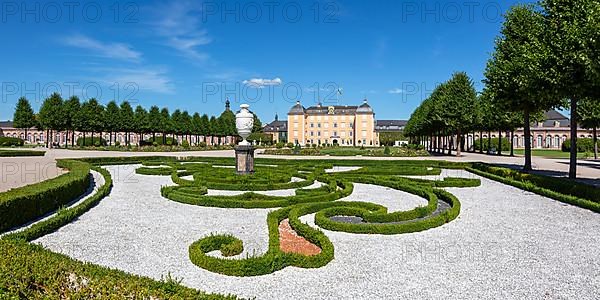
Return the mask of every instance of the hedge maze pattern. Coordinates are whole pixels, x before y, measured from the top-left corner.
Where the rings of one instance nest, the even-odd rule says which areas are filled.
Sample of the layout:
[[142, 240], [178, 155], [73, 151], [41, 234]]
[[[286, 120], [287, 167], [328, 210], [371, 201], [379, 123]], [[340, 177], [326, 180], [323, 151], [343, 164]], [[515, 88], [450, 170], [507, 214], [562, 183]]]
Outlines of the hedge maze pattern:
[[[321, 231], [301, 222], [299, 217], [315, 213], [315, 224], [324, 229], [353, 233], [374, 234], [397, 234], [421, 231], [442, 225], [455, 219], [460, 211], [460, 201], [440, 187], [471, 187], [480, 185], [479, 179], [447, 178], [443, 180], [429, 180], [404, 177], [410, 175], [439, 175], [441, 171], [439, 163], [429, 162], [340, 162], [264, 160], [257, 164], [255, 175], [237, 176], [232, 166], [233, 160], [201, 160], [189, 162], [157, 160], [145, 162], [143, 166], [136, 170], [137, 174], [170, 176], [177, 185], [161, 187], [162, 195], [171, 200], [192, 205], [228, 208], [280, 208], [269, 213], [267, 219], [269, 238], [268, 251], [262, 255], [240, 259], [222, 258], [206, 254], [219, 249], [224, 257], [241, 254], [243, 250], [243, 242], [231, 235], [212, 235], [201, 238], [189, 247], [189, 257], [194, 264], [209, 271], [236, 276], [251, 276], [268, 274], [289, 266], [312, 268], [324, 266], [334, 258], [334, 247], [328, 237]], [[353, 183], [374, 184], [414, 194], [427, 200], [427, 204], [407, 211], [388, 212], [386, 207], [370, 202], [338, 201], [352, 193]], [[287, 218], [295, 233], [322, 249], [320, 253], [308, 256], [296, 253], [283, 252], [280, 248], [278, 225]], [[278, 189], [295, 189], [295, 196], [267, 196], [256, 192]], [[239, 195], [231, 196], [207, 195], [207, 189], [249, 191]], [[333, 173], [325, 172], [335, 165], [346, 164], [362, 167], [356, 170]], [[321, 188], [305, 189], [315, 181], [322, 182]], [[443, 163], [445, 168], [460, 168], [463, 166]], [[193, 180], [183, 178], [191, 175]]]

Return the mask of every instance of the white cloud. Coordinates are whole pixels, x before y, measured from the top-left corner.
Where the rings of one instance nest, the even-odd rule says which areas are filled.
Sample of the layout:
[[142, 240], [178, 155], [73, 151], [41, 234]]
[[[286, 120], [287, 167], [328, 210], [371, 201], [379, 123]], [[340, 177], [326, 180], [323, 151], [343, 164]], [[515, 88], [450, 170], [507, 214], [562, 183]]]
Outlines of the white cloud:
[[200, 28], [200, 20], [202, 13], [199, 6], [200, 2], [192, 1], [173, 1], [167, 6], [162, 7], [155, 12], [160, 16], [159, 21], [153, 24], [154, 32], [162, 38], [165, 45], [176, 50], [182, 55], [190, 59], [197, 61], [204, 61], [209, 58], [208, 54], [199, 50], [198, 47], [209, 44], [212, 40], [208, 35], [206, 30]]
[[96, 55], [104, 57], [133, 61], [139, 61], [142, 55], [140, 52], [133, 50], [131, 46], [121, 43], [105, 43], [83, 35], [76, 35], [67, 37], [63, 40], [64, 44], [70, 46], [88, 50]]
[[405, 90], [399, 88], [395, 88], [390, 90], [387, 92], [390, 94], [400, 94], [405, 93]]
[[277, 86], [282, 84], [282, 80], [280, 78], [268, 79], [257, 78], [253, 78], [248, 80], [244, 80], [242, 83], [248, 86], [256, 88], [263, 88], [266, 86]]
[[117, 83], [122, 90], [128, 85], [133, 84], [133, 89], [137, 89], [141, 91], [148, 91], [166, 94], [170, 94], [176, 92], [173, 83], [167, 75], [165, 70], [160, 68], [92, 68], [90, 71], [100, 76], [88, 79], [91, 81], [96, 81], [111, 86]]

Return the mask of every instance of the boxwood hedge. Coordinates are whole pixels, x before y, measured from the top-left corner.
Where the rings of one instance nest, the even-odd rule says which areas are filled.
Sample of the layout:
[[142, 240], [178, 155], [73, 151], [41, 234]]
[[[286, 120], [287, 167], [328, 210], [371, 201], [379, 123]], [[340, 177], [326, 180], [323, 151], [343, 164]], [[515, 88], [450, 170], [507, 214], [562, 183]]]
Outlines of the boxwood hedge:
[[56, 166], [70, 170], [69, 172], [52, 179], [35, 184], [13, 189], [0, 194], [0, 232], [5, 231], [13, 227], [22, 225], [55, 210], [69, 202], [85, 192], [90, 183], [89, 164], [73, 160], [59, 160]]

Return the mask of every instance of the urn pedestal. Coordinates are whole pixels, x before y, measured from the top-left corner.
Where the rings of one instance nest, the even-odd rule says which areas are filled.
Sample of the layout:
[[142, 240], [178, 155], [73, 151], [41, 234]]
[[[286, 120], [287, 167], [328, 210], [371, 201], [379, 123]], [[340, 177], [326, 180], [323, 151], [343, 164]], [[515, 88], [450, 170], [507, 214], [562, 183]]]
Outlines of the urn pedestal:
[[254, 147], [251, 145], [235, 145], [236, 169], [236, 174], [240, 175], [254, 174]]
[[238, 134], [242, 137], [242, 141], [235, 147], [236, 165], [236, 172], [241, 175], [245, 175], [254, 173], [254, 147], [245, 139], [251, 134], [253, 126], [254, 116], [248, 109], [250, 105], [246, 104], [242, 104], [240, 107], [240, 111], [236, 115], [236, 127]]

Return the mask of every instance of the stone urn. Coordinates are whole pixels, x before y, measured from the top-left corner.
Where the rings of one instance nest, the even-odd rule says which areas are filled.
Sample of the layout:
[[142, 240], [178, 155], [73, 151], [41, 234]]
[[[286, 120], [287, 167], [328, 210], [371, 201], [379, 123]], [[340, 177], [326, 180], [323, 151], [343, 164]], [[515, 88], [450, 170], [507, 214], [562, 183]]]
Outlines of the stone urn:
[[253, 114], [248, 110], [249, 106], [248, 104], [240, 104], [240, 111], [236, 115], [236, 127], [238, 134], [242, 137], [242, 141], [238, 144], [244, 146], [250, 145], [250, 143], [246, 140], [251, 133], [253, 128], [254, 118]]

